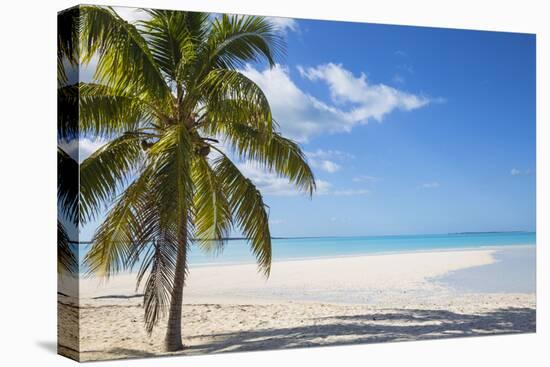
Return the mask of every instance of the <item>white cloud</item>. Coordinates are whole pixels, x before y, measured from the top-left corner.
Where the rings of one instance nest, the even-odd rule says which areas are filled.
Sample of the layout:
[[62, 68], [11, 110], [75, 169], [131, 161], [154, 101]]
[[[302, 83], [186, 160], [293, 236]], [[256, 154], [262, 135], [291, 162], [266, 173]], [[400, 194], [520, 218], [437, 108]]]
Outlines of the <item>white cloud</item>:
[[251, 180], [263, 194], [273, 194], [287, 196], [299, 194], [298, 193], [297, 189], [286, 179], [277, 175], [272, 172], [268, 172], [252, 162], [238, 163], [237, 165], [244, 176]]
[[356, 157], [352, 154], [348, 153], [337, 150], [333, 150], [329, 149], [329, 150], [318, 149], [315, 151], [306, 151], [305, 154], [310, 158], [326, 158], [337, 159], [354, 158]]
[[351, 103], [357, 105], [348, 113], [352, 120], [358, 122], [367, 120], [373, 118], [380, 122], [384, 116], [395, 109], [400, 109], [408, 111], [422, 107], [429, 103], [429, 99], [398, 90], [383, 84], [370, 84], [365, 74], [361, 73], [358, 77], [338, 64], [329, 63], [315, 68], [299, 68], [301, 75], [312, 81], [322, 80], [328, 85], [333, 101], [337, 103]]
[[[329, 173], [334, 173], [340, 170], [341, 168], [341, 166], [329, 160], [322, 160], [322, 161], [318, 163], [318, 166], [321, 169]], [[316, 167], [317, 163], [313, 165]]]
[[529, 175], [532, 173], [533, 173], [531, 169], [521, 170], [516, 168], [512, 168], [512, 169], [510, 172], [511, 175], [514, 176], [525, 175]]
[[[278, 176], [276, 173], [265, 170], [256, 163], [252, 161], [241, 162], [236, 164], [243, 175], [250, 179], [256, 186], [262, 194], [277, 196], [294, 196], [303, 194], [291, 183], [286, 178]], [[363, 188], [359, 189], [335, 189], [330, 182], [316, 178], [316, 190], [313, 195], [320, 195], [347, 196], [364, 195], [371, 194], [369, 190]]]
[[396, 55], [402, 57], [409, 58], [409, 56], [405, 51], [401, 50], [397, 50], [393, 53]]
[[355, 157], [351, 154], [337, 150], [326, 150], [318, 149], [315, 151], [306, 151], [304, 152], [308, 159], [308, 162], [311, 167], [319, 169], [329, 173], [334, 173], [340, 170], [342, 167], [341, 165], [335, 162], [335, 160], [341, 161], [349, 158], [353, 158]]
[[280, 65], [260, 71], [248, 65], [242, 72], [260, 86], [266, 95], [272, 108], [274, 117], [285, 135], [302, 142], [306, 142], [312, 137], [326, 133], [334, 133], [349, 132], [359, 124], [365, 124], [371, 119], [382, 121], [383, 117], [394, 110], [399, 109], [408, 111], [425, 106], [431, 101], [427, 98], [410, 94], [382, 84], [369, 84], [364, 73], [357, 77], [340, 65], [332, 64], [327, 64], [312, 68], [298, 68], [301, 76], [312, 81], [322, 81], [326, 83], [331, 93], [331, 103], [324, 102], [301, 90], [292, 80], [290, 76], [290, 70]]
[[351, 218], [349, 217], [340, 217], [334, 216], [330, 218], [331, 223], [332, 222], [347, 223], [351, 221]]
[[93, 153], [98, 149], [107, 143], [107, 141], [103, 139], [99, 138], [93, 140], [86, 138], [80, 140], [79, 148], [80, 152], [80, 159], [83, 160], [90, 156]]
[[317, 179], [315, 180], [316, 186], [316, 193], [321, 195], [329, 193], [330, 189], [331, 189], [332, 185], [331, 183], [323, 180]]
[[396, 74], [392, 77], [392, 81], [397, 84], [404, 84], [405, 82], [405, 78], [398, 74]]
[[355, 177], [351, 180], [354, 182], [375, 182], [381, 180], [381, 178], [374, 176], [363, 175]]
[[[280, 196], [293, 196], [302, 194], [287, 178], [281, 177], [275, 173], [265, 170], [256, 163], [252, 161], [245, 161], [247, 162], [237, 163], [237, 166], [243, 175], [251, 180], [262, 193]], [[331, 184], [325, 181], [317, 179], [316, 182], [317, 187], [316, 194], [326, 194], [331, 186]]]
[[405, 71], [410, 74], [414, 74], [414, 69], [412, 65], [406, 64], [401, 64], [396, 66], [397, 69]]
[[341, 166], [331, 160], [325, 159], [318, 159], [313, 157], [315, 156], [310, 156], [306, 153], [308, 157], [308, 162], [311, 167], [319, 169], [325, 171], [329, 173], [334, 173], [340, 170]]
[[257, 83], [267, 96], [275, 118], [279, 125], [283, 134], [301, 142], [307, 141], [311, 137], [326, 132], [347, 131], [351, 130], [351, 124], [346, 122], [340, 112], [309, 95], [298, 88], [290, 78], [288, 69], [280, 65], [260, 72], [249, 65], [242, 72], [248, 77]]
[[439, 182], [431, 182], [429, 183], [425, 183], [420, 186], [423, 188], [428, 189], [432, 189], [439, 188], [440, 186]]
[[[279, 196], [293, 196], [303, 194], [287, 178], [279, 176], [276, 172], [269, 171], [256, 162], [251, 160], [241, 161], [236, 157], [230, 144], [226, 139], [220, 136], [219, 138], [220, 142], [216, 147], [223, 152], [233, 161], [244, 176], [250, 179], [259, 190], [264, 194]], [[316, 189], [315, 194], [322, 195], [326, 194], [331, 187], [330, 183], [324, 180], [316, 179]], [[213, 160], [221, 154], [214, 149], [208, 157]]]
[[284, 34], [285, 34], [290, 31], [294, 32], [298, 32], [299, 28], [298, 24], [295, 20], [291, 18], [275, 17], [270, 17], [269, 19], [272, 24], [274, 25], [277, 30]]
[[139, 8], [129, 7], [118, 6], [113, 8], [118, 15], [125, 20], [131, 23], [134, 23], [138, 21], [148, 20], [152, 17], [148, 13]]
[[102, 146], [108, 142], [104, 139], [98, 138], [93, 140], [88, 138], [82, 138], [80, 139], [75, 139], [68, 141], [63, 141], [58, 144], [71, 158], [80, 162], [87, 158], [94, 152]]
[[370, 190], [366, 189], [344, 189], [342, 190], [334, 190], [332, 193], [337, 196], [348, 196], [365, 195], [370, 194]]

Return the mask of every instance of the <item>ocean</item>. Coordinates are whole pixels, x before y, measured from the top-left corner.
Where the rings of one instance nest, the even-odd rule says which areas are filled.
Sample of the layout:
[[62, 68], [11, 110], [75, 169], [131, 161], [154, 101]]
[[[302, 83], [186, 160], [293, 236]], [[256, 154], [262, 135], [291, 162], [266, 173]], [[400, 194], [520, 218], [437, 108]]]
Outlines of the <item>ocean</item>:
[[[273, 238], [272, 243], [272, 260], [277, 261], [335, 257], [374, 254], [459, 249], [471, 249], [525, 245], [535, 246], [536, 232], [491, 232], [489, 233], [468, 233], [446, 234], [413, 235], [376, 236], [336, 237]], [[227, 241], [222, 252], [215, 254], [207, 254], [195, 245], [192, 246], [189, 256], [189, 263], [190, 267], [220, 264], [254, 263], [255, 259], [246, 240], [236, 239]], [[79, 253], [81, 261], [90, 245], [81, 245]]]

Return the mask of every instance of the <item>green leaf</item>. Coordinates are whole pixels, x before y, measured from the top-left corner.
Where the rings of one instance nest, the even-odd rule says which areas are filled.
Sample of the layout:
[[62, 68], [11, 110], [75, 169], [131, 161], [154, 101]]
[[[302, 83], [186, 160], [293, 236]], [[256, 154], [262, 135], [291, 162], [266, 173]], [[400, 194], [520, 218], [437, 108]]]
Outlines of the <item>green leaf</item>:
[[57, 120], [57, 128], [58, 140], [70, 140], [79, 138], [79, 88], [78, 83], [57, 88], [57, 107], [58, 111]]
[[314, 176], [313, 172], [309, 166], [305, 157], [298, 144], [289, 139], [284, 137], [278, 133], [263, 130], [259, 130], [244, 124], [235, 123], [224, 125], [223, 133], [239, 158], [243, 160], [251, 160], [270, 171], [274, 172], [281, 177], [286, 177], [301, 190], [307, 193], [311, 196], [316, 188]]
[[256, 257], [259, 266], [266, 276], [270, 274], [272, 253], [271, 246], [271, 238], [267, 211], [261, 193], [250, 180], [245, 177], [227, 156], [222, 155], [214, 161], [214, 169], [223, 189], [227, 196], [234, 220], [235, 225], [241, 230], [250, 243], [252, 251]]
[[228, 201], [216, 174], [212, 169], [204, 157], [198, 157], [193, 162], [193, 169], [194, 195], [193, 199], [194, 217], [194, 235], [200, 246], [208, 252], [216, 252], [221, 251], [229, 234], [231, 228], [232, 222], [231, 214]]
[[143, 160], [142, 149], [142, 145], [143, 135], [135, 133], [128, 133], [107, 143], [96, 151], [82, 162], [80, 166], [80, 218], [83, 223], [94, 218], [96, 214], [114, 198], [116, 193], [129, 183], [129, 181], [140, 165]]
[[235, 122], [245, 123], [248, 122], [261, 128], [270, 130], [273, 128], [271, 110], [267, 98], [259, 86], [240, 72], [233, 70], [215, 69], [210, 72], [198, 87], [203, 91], [207, 112], [207, 125], [203, 128], [212, 133], [216, 133], [220, 124]]
[[145, 126], [153, 120], [155, 112], [152, 107], [140, 97], [117, 91], [104, 85], [81, 83], [79, 86], [79, 99], [78, 103], [79, 109], [80, 136], [90, 135], [97, 137], [111, 137], [129, 131], [133, 131]]
[[57, 31], [57, 61], [58, 85], [62, 86], [68, 82], [68, 77], [66, 73], [66, 68], [65, 63], [74, 67], [78, 65], [79, 59], [79, 50], [78, 46], [79, 42], [79, 35], [78, 31], [79, 27], [79, 18], [80, 12], [79, 7], [74, 7], [58, 14]]
[[144, 292], [144, 303], [146, 331], [151, 334], [155, 325], [165, 316], [172, 294], [178, 244], [177, 239], [163, 235], [154, 240], [145, 257], [138, 273], [137, 287], [141, 283], [142, 279], [147, 276]]
[[78, 223], [79, 213], [78, 199], [79, 197], [79, 188], [78, 177], [79, 167], [77, 162], [73, 159], [62, 149], [58, 146], [57, 153], [57, 170], [58, 174], [57, 183], [57, 192], [58, 204], [61, 214], [68, 218], [73, 223]]
[[97, 81], [119, 91], [135, 94], [147, 93], [160, 100], [164, 100], [172, 93], [153, 57], [146, 40], [137, 28], [120, 17], [113, 9], [95, 6], [81, 6], [81, 42], [83, 62], [88, 64], [94, 56], [99, 55], [94, 77]]
[[131, 268], [136, 257], [132, 256], [137, 248], [145, 248], [147, 237], [142, 235], [145, 227], [140, 219], [143, 211], [148, 205], [147, 201], [149, 185], [149, 171], [144, 171], [137, 179], [128, 186], [124, 192], [116, 201], [95, 233], [92, 241], [92, 245], [85, 257], [84, 264], [88, 267], [87, 274], [107, 278], [121, 271]]
[[58, 219], [57, 226], [57, 249], [58, 273], [63, 274], [70, 274], [68, 275], [76, 274], [78, 270], [78, 261], [75, 253], [71, 247], [71, 243], [68, 235], [62, 223]]
[[151, 19], [141, 22], [140, 24], [147, 36], [148, 43], [152, 54], [157, 64], [165, 75], [171, 80], [181, 82], [184, 80], [184, 74], [188, 74], [192, 71], [194, 63], [196, 59], [196, 52], [202, 42], [207, 30], [207, 20], [208, 14], [204, 13], [188, 12], [166, 10], [146, 9], [145, 11], [150, 14]]
[[210, 48], [210, 60], [209, 65], [215, 68], [233, 69], [237, 69], [248, 63], [261, 62], [263, 59], [267, 60], [270, 66], [274, 66], [276, 57], [284, 52], [284, 45], [283, 41], [271, 22], [267, 18], [255, 16], [243, 16], [223, 14], [220, 18], [216, 19], [213, 24], [213, 28], [208, 41]]

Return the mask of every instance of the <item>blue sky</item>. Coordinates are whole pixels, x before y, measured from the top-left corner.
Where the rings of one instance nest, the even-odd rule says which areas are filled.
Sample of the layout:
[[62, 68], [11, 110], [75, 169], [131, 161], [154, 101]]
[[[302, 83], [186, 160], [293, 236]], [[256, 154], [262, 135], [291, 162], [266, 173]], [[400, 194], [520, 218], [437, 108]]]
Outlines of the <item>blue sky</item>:
[[[312, 199], [296, 193], [286, 181], [247, 162], [241, 162], [240, 167], [260, 188], [269, 207], [272, 235], [277, 236], [311, 236], [443, 233], [466, 231], [535, 230], [535, 35], [320, 21], [282, 19], [273, 19], [288, 42], [286, 54], [271, 71], [263, 65], [249, 65], [242, 71], [264, 89], [283, 133], [299, 141], [315, 171], [319, 189]], [[92, 225], [82, 231], [82, 238], [91, 237]]]

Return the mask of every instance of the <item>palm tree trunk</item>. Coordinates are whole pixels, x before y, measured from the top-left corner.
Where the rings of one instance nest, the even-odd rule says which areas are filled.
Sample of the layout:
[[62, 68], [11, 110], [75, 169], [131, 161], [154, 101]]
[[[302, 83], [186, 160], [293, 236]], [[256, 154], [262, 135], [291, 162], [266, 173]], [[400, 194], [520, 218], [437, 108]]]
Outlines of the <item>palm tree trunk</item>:
[[165, 339], [165, 350], [169, 352], [183, 350], [181, 327], [183, 291], [186, 273], [186, 262], [187, 238], [186, 229], [180, 234], [174, 279], [172, 296], [170, 304], [167, 331]]

